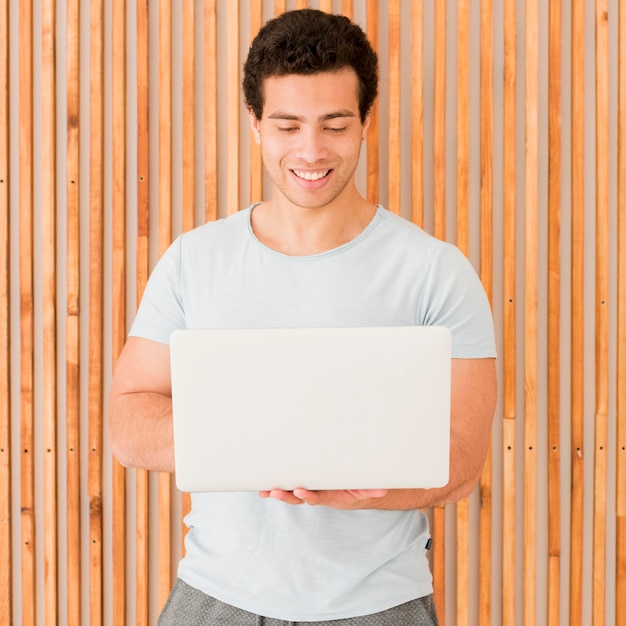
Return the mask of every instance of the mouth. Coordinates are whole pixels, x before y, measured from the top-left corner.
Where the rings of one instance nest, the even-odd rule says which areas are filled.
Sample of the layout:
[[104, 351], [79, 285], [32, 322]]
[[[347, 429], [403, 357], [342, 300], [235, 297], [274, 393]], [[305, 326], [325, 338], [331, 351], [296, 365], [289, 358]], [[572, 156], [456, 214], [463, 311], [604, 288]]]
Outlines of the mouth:
[[326, 170], [319, 171], [297, 170], [295, 169], [291, 171], [295, 174], [294, 175], [301, 179], [308, 181], [314, 182], [324, 178], [332, 171], [330, 169]]

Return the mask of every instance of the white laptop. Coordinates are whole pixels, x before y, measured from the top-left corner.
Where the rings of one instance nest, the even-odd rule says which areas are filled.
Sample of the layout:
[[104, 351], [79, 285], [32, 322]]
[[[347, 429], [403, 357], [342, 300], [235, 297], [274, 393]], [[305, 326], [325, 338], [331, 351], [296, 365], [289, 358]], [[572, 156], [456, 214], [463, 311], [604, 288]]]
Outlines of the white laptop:
[[170, 337], [176, 483], [181, 492], [234, 491], [305, 488], [313, 489], [434, 488], [448, 483], [449, 468], [451, 331], [443, 327], [373, 327], [361, 328], [175, 330]]

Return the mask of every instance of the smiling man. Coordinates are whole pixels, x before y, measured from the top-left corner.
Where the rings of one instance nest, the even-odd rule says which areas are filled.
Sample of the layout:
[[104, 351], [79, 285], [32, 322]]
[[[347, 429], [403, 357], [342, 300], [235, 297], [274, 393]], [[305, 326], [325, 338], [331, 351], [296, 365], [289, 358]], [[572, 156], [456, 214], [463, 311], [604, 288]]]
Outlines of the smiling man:
[[272, 196], [232, 216], [203, 226], [178, 237], [154, 269], [112, 381], [109, 414], [110, 447], [123, 465], [170, 472], [174, 470], [169, 343], [170, 332], [179, 328], [245, 328], [434, 325], [448, 326], [452, 334], [450, 484], [440, 489], [333, 491], [277, 490], [254, 493], [207, 493], [193, 494], [185, 554], [179, 566], [179, 577], [160, 617], [159, 624], [265, 625], [316, 624], [349, 626], [437, 625], [427, 556], [430, 530], [422, 508], [459, 500], [476, 486], [487, 451], [496, 395], [493, 328], [488, 301], [472, 266], [455, 247], [432, 238], [413, 224], [367, 201], [356, 188], [354, 176], [377, 91], [377, 58], [361, 28], [343, 17], [312, 10], [290, 11], [264, 25], [253, 42], [244, 69], [244, 95], [254, 139], [260, 144], [264, 165], [272, 183]]

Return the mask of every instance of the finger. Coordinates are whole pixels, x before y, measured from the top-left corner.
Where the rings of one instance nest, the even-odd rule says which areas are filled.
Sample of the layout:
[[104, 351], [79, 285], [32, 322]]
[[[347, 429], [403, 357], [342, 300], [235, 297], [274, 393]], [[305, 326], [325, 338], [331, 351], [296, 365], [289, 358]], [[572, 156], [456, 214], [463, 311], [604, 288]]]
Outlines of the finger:
[[296, 496], [293, 492], [289, 491], [274, 489], [269, 492], [269, 497], [279, 500], [285, 503], [295, 505], [299, 505], [303, 503], [302, 499]]
[[383, 497], [387, 495], [388, 491], [387, 489], [371, 489], [369, 490], [361, 490], [351, 491], [352, 494], [359, 499], [375, 498], [379, 498]]
[[294, 496], [298, 498], [303, 502], [310, 505], [318, 505], [321, 500], [321, 496], [320, 492], [307, 490], [302, 488], [298, 488], [293, 491]]

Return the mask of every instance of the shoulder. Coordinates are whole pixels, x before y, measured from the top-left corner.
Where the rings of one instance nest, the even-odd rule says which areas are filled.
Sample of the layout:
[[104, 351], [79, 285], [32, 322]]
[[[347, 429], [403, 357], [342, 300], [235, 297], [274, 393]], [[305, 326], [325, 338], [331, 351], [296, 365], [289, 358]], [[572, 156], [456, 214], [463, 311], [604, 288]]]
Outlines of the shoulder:
[[182, 248], [203, 245], [213, 240], [243, 236], [248, 233], [249, 225], [250, 207], [249, 207], [229, 216], [212, 221], [206, 223], [182, 234], [179, 238], [179, 244]]
[[406, 218], [391, 212], [379, 205], [379, 212], [381, 227], [381, 235], [395, 245], [399, 245], [405, 253], [409, 254], [413, 253], [418, 254], [422, 257], [427, 256], [431, 262], [458, 264], [465, 265], [469, 262], [466, 258], [454, 244], [437, 238]]

